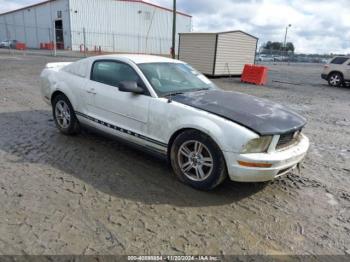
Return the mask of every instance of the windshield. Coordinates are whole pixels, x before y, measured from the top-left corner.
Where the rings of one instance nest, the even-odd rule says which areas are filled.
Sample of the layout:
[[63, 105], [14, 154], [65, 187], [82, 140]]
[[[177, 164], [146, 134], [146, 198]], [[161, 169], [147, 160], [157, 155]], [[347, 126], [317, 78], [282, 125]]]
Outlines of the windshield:
[[139, 67], [150, 83], [155, 91], [159, 96], [165, 96], [192, 91], [196, 91], [212, 89], [216, 89], [216, 86], [208, 79], [203, 75], [188, 65], [180, 63], [147, 63], [143, 64], [140, 64]]

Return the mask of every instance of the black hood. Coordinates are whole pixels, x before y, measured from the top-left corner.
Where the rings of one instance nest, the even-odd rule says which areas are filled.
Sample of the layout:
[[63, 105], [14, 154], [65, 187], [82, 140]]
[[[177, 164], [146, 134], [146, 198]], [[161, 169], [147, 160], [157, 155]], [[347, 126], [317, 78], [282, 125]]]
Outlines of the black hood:
[[296, 113], [279, 104], [271, 102], [267, 100], [248, 95], [242, 93], [218, 90], [209, 90], [207, 91], [190, 92], [173, 96], [172, 100], [192, 107], [206, 111], [237, 123], [255, 132], [260, 135], [275, 135], [287, 133], [299, 130], [306, 125], [306, 120]]

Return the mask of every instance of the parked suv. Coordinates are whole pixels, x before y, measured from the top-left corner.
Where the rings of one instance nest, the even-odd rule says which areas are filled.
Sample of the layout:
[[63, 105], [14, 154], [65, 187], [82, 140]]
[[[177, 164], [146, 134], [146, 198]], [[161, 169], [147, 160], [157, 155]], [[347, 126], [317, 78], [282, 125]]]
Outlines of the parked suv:
[[334, 87], [338, 87], [342, 85], [346, 86], [345, 85], [350, 82], [350, 57], [346, 56], [339, 56], [334, 58], [327, 64], [324, 67], [323, 73], [321, 75], [322, 78], [328, 81], [329, 85]]

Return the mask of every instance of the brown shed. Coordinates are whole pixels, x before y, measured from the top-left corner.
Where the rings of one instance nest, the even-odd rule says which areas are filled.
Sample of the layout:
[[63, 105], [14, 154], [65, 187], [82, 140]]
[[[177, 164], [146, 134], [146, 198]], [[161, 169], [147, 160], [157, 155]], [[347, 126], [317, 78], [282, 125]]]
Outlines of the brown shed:
[[241, 75], [245, 64], [254, 64], [258, 40], [258, 38], [242, 31], [236, 30], [238, 31], [233, 31], [214, 33], [183, 33], [179, 34], [179, 47], [178, 56], [179, 60], [185, 61], [204, 74], [210, 76], [218, 76]]

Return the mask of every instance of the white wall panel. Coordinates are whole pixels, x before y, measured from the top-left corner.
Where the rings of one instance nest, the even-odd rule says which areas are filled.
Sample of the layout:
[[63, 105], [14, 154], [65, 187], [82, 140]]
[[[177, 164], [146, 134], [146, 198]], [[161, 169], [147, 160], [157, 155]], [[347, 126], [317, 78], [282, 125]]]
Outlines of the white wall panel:
[[2, 41], [6, 39], [7, 37], [6, 29], [5, 24], [5, 16], [0, 16], [0, 41]]
[[[105, 0], [96, 1], [92, 0], [70, 0], [71, 18], [73, 41], [73, 48], [78, 49], [83, 43], [82, 31], [85, 27], [87, 47], [91, 50], [96, 46], [101, 46], [103, 51], [116, 52], [149, 53], [160, 54], [169, 54], [171, 45], [172, 23], [172, 12], [153, 6], [144, 3], [127, 1]], [[191, 17], [177, 14], [177, 32], [189, 32], [191, 29]]]
[[14, 18], [12, 14], [8, 14], [0, 16], [1, 20], [0, 19], [1, 23], [0, 26], [2, 29], [0, 32], [3, 32], [4, 34], [0, 39], [2, 41], [8, 39], [15, 39], [16, 33], [16, 28], [14, 25]]
[[25, 39], [26, 44], [31, 47], [39, 45], [36, 43], [39, 43], [38, 38], [36, 22], [36, 18], [35, 11], [37, 9], [30, 9], [22, 12], [21, 12], [23, 15], [25, 34], [26, 35]]
[[35, 15], [36, 19], [37, 31], [38, 38], [37, 42], [39, 46], [40, 44], [41, 43], [46, 43], [52, 41], [52, 34], [53, 20], [51, 12], [51, 4], [44, 4], [46, 5], [42, 5], [34, 10]]

